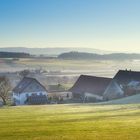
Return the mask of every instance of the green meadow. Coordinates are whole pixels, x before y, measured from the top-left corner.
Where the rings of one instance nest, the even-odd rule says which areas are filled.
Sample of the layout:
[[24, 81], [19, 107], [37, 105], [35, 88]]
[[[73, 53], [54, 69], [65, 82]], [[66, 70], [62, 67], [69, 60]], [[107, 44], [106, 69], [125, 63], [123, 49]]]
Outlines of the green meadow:
[[122, 105], [115, 105], [81, 104], [72, 104], [70, 105], [54, 105], [30, 106], [8, 107], [4, 107], [0, 109], [0, 140], [136, 140], [140, 139], [140, 104]]

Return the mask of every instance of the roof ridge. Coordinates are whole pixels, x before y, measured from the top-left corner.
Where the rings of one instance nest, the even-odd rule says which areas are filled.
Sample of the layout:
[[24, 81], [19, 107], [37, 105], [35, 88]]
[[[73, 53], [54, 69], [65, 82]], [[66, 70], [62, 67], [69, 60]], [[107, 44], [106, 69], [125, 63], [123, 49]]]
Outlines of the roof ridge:
[[21, 85], [20, 91], [19, 89], [18, 92], [19, 93], [20, 93], [24, 91], [33, 81], [37, 82], [38, 84], [44, 88], [44, 90], [48, 92], [45, 86], [40, 83], [36, 78], [28, 77], [24, 77], [17, 85], [13, 90], [14, 91], [16, 91], [17, 93], [17, 88], [18, 90], [21, 84], [22, 86], [24, 84], [23, 88]]
[[113, 79], [109, 77], [96, 76], [90, 75], [82, 75], [84, 74], [80, 75], [79, 79], [81, 77], [87, 77], [96, 78], [100, 78], [109, 79]]

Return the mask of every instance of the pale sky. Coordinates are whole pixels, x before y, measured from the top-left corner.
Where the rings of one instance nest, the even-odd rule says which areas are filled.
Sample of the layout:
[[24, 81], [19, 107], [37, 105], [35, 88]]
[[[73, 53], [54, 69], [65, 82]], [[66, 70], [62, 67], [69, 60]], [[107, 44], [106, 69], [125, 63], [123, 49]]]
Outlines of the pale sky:
[[140, 0], [0, 0], [0, 47], [79, 47], [100, 49], [105, 50], [129, 52], [135, 52], [140, 53]]

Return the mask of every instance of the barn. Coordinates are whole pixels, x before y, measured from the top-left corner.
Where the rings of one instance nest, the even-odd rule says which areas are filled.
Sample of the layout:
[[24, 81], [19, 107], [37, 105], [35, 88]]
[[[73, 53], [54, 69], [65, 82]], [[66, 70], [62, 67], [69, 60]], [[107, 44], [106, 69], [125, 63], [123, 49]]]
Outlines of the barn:
[[127, 96], [133, 95], [139, 93], [140, 93], [140, 72], [136, 71], [126, 70], [119, 70], [114, 77], [112, 81], [109, 85], [105, 91], [103, 95], [105, 101], [106, 100], [110, 100], [120, 98]]
[[74, 99], [80, 99], [85, 102], [93, 102], [102, 101], [103, 99], [103, 94], [105, 91], [107, 87], [111, 81], [112, 79], [110, 78], [100, 77], [85, 75], [81, 75], [73, 86], [70, 90], [72, 93]]

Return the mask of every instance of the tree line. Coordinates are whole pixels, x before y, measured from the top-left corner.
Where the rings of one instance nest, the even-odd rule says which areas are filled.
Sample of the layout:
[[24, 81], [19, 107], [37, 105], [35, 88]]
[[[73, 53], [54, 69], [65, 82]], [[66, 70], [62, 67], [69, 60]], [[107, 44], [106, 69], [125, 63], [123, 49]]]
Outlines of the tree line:
[[10, 52], [0, 52], [0, 58], [26, 58], [30, 57], [30, 54], [28, 53], [24, 53]]

